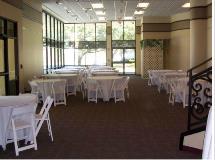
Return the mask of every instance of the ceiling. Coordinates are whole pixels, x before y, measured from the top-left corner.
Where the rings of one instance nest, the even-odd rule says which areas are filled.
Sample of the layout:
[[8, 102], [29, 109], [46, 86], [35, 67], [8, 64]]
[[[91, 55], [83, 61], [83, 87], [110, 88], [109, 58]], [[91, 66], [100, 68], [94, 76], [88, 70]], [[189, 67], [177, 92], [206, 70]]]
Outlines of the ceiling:
[[[48, 11], [49, 12], [50, 12], [65, 22], [69, 23], [92, 22], [99, 22], [98, 17], [95, 12], [95, 11], [99, 9], [93, 9], [91, 4], [93, 3], [97, 3], [102, 2], [104, 7], [105, 14], [106, 20], [123, 20], [125, 16], [133, 17], [133, 19], [138, 19], [143, 16], [169, 16], [173, 15], [177, 13], [185, 12], [189, 10], [188, 8], [184, 8], [180, 7], [185, 3], [190, 1], [188, 0], [61, 0], [59, 1], [63, 4], [59, 4], [55, 3], [60, 0], [42, 0], [43, 4], [43, 9]], [[150, 3], [148, 7], [144, 10], [144, 14], [142, 15], [134, 15], [134, 11], [136, 10], [138, 2], [148, 2]], [[67, 12], [69, 11], [70, 13]]]

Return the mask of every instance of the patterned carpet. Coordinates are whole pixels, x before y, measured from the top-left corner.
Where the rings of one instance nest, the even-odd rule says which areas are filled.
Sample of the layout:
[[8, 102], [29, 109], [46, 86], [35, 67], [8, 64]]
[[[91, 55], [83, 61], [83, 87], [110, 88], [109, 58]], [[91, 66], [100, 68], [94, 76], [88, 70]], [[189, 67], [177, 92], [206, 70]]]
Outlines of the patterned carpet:
[[33, 149], [21, 152], [19, 157], [15, 156], [14, 148], [13, 144], [9, 144], [6, 151], [0, 150], [0, 159], [6, 158], [49, 159], [92, 159], [90, 158], [97, 159], [143, 159], [147, 158], [154, 159], [191, 159], [201, 158], [201, 154], [184, 151], [179, 151], [179, 139], [180, 133], [186, 130], [187, 118], [187, 112], [180, 103], [174, 106], [168, 104], [168, 95], [164, 92], [158, 93], [157, 88], [147, 86], [147, 81], [139, 78], [140, 77], [133, 77], [129, 83], [130, 99], [126, 99], [126, 103], [120, 102], [115, 104], [112, 99], [110, 103], [100, 101], [96, 104], [91, 102], [83, 101], [82, 97], [80, 93], [76, 96], [68, 96], [68, 106], [62, 106], [52, 107], [50, 114], [54, 137], [54, 142], [51, 141], [47, 131], [46, 125], [43, 126], [37, 138], [38, 146], [38, 151], [33, 150]]

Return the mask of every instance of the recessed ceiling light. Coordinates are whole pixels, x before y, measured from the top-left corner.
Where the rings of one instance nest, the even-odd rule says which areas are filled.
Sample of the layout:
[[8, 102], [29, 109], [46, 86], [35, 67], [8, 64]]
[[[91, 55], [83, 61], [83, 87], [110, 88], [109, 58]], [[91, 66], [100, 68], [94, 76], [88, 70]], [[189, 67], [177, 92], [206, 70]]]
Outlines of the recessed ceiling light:
[[190, 3], [186, 3], [181, 6], [184, 8], [189, 8], [190, 7]]
[[98, 9], [103, 8], [103, 4], [101, 3], [92, 3], [92, 7], [96, 9]]
[[94, 12], [98, 15], [105, 15], [105, 12], [103, 11], [96, 11]]
[[149, 3], [138, 3], [137, 6], [139, 8], [147, 8], [149, 5]]
[[99, 21], [103, 21], [107, 19], [104, 17], [98, 17]]
[[124, 20], [132, 20], [134, 18], [132, 17], [124, 17]]
[[71, 10], [67, 10], [67, 13], [71, 13], [72, 11]]
[[140, 15], [144, 13], [144, 11], [137, 11], [137, 10], [133, 13], [136, 15]]

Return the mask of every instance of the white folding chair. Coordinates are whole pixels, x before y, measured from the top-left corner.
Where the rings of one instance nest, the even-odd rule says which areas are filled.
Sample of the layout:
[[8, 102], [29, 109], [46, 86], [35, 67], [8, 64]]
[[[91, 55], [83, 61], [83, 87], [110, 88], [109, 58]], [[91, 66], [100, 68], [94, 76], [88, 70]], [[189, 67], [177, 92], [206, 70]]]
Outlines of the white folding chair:
[[65, 92], [66, 88], [66, 83], [68, 82], [64, 79], [60, 79], [62, 80], [56, 81], [52, 84], [53, 95], [54, 99], [54, 106], [59, 105], [57, 104], [62, 104], [66, 105], [66, 90]]
[[76, 95], [77, 85], [78, 85], [77, 80], [78, 82], [78, 77], [74, 76], [75, 77], [68, 78], [67, 81], [67, 96], [70, 95]]
[[48, 96], [39, 113], [40, 114], [36, 114], [35, 116], [36, 124], [36, 135], [38, 135], [39, 131], [40, 130], [43, 123], [45, 120], [47, 123], [47, 124], [49, 135], [50, 136], [52, 141], [53, 141], [53, 137], [51, 125], [50, 121], [49, 112], [50, 109], [52, 105], [53, 101], [53, 99], [49, 96]]
[[124, 93], [125, 94], [124, 92], [126, 87], [128, 83], [129, 78], [128, 80], [127, 77], [122, 77], [122, 78], [114, 80], [113, 90], [112, 91], [114, 95], [115, 103], [118, 101], [122, 101], [125, 102], [125, 97]]
[[[33, 148], [36, 150], [37, 150], [37, 145], [35, 127], [35, 115], [34, 117], [35, 111], [35, 107], [33, 108], [29, 106], [24, 106], [26, 107], [18, 107], [13, 109], [10, 122], [8, 126], [7, 132], [6, 143], [7, 144], [13, 142], [14, 142], [15, 152], [16, 152], [16, 156], [18, 156], [20, 151], [22, 151]], [[27, 145], [20, 147], [19, 148], [18, 141], [26, 139], [25, 140], [26, 142], [29, 140], [31, 139], [31, 143], [28, 145]], [[12, 131], [13, 133], [13, 138], [9, 137], [10, 133], [9, 131]], [[21, 134], [23, 135], [18, 135], [18, 132], [19, 134], [22, 129], [24, 133]], [[33, 136], [32, 137], [32, 138], [29, 137]], [[26, 144], [28, 143], [24, 143]]]
[[92, 101], [93, 102], [97, 103], [98, 89], [98, 84], [96, 80], [87, 79], [87, 90], [88, 102]]
[[38, 103], [41, 99], [42, 102], [42, 96], [39, 92], [37, 83], [33, 81], [28, 81], [29, 84], [31, 88], [31, 94], [33, 94], [37, 95], [37, 101]]
[[129, 99], [130, 96], [129, 91], [128, 83], [130, 79], [129, 75], [128, 77], [127, 75], [126, 80], [127, 82], [125, 87], [127, 98]]
[[38, 90], [40, 94], [41, 92], [42, 98], [43, 104], [48, 96], [54, 97], [53, 96], [53, 92], [52, 88], [53, 82], [49, 83], [51, 82], [46, 83], [48, 82], [41, 82], [43, 83], [38, 83]]

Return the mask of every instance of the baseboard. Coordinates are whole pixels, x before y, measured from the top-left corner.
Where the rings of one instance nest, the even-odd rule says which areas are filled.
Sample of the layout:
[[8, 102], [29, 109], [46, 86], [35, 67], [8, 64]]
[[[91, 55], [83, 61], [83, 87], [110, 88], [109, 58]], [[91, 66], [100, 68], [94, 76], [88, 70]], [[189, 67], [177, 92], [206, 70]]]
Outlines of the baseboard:
[[182, 152], [183, 151], [188, 151], [194, 153], [198, 153], [198, 154], [203, 152], [201, 151], [203, 150], [195, 148], [188, 146], [183, 146]]

